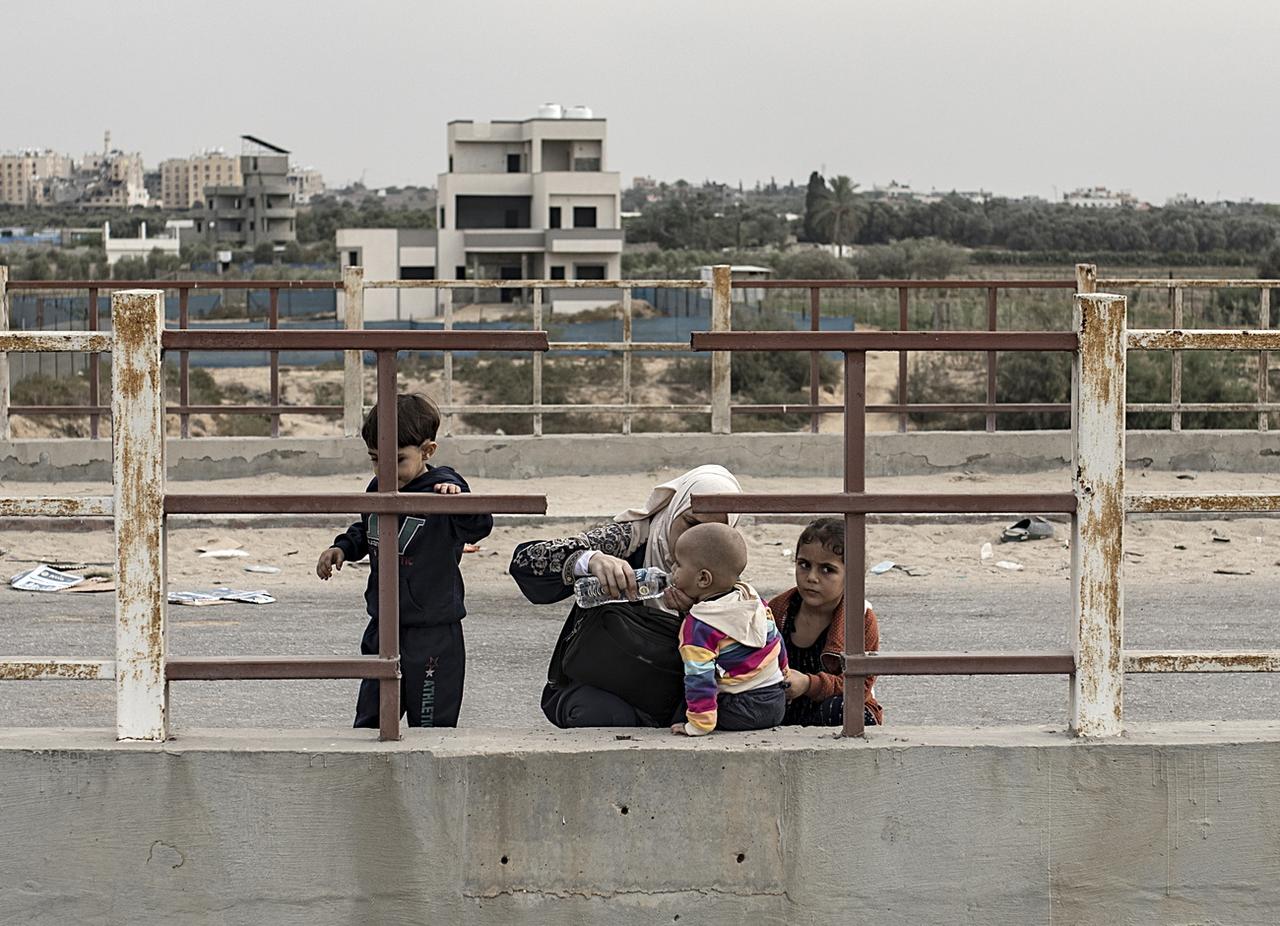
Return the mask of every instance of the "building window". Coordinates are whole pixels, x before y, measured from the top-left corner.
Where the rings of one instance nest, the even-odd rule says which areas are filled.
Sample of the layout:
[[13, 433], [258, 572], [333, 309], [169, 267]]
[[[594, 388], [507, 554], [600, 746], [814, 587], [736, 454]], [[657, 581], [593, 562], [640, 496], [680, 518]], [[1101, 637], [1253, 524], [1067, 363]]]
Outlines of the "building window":
[[435, 280], [435, 270], [434, 266], [402, 266], [400, 269], [400, 274], [399, 278], [402, 280]]
[[575, 278], [579, 280], [605, 280], [606, 265], [602, 264], [577, 264], [575, 267]]
[[553, 280], [565, 280], [565, 267], [562, 265], [555, 265], [550, 267], [550, 271], [549, 278]]
[[449, 154], [448, 161], [448, 172], [454, 172], [453, 160], [453, 156]]
[[446, 224], [445, 219], [445, 209], [442, 205], [439, 209], [439, 228], [444, 229]]
[[359, 250], [350, 250], [347, 255], [347, 266], [359, 266], [361, 258]]
[[561, 228], [561, 207], [554, 206], [549, 208], [549, 215], [548, 228], [557, 229]]
[[504, 227], [510, 229], [519, 228], [519, 211], [514, 209], [504, 210]]
[[517, 153], [513, 154], [507, 154], [507, 173], [521, 173], [521, 155]]
[[597, 227], [597, 211], [596, 207], [574, 207], [573, 212], [573, 222], [574, 228], [593, 228]]
[[457, 265], [455, 268], [455, 279], [460, 280], [464, 280], [467, 278], [466, 273], [466, 267], [463, 265]]

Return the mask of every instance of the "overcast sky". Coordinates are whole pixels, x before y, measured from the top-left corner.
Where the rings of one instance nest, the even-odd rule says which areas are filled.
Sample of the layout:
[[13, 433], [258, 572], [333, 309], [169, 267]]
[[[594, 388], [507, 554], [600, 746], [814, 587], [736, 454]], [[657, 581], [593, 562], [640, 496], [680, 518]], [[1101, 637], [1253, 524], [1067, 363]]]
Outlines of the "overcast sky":
[[78, 155], [101, 147], [103, 129], [111, 128], [114, 147], [142, 151], [148, 164], [215, 145], [238, 151], [240, 133], [256, 134], [293, 151], [296, 162], [320, 167], [330, 185], [364, 177], [368, 185], [433, 184], [445, 161], [445, 123], [451, 119], [527, 118], [545, 101], [587, 105], [609, 121], [609, 169], [668, 180], [803, 181], [811, 169], [848, 174], [865, 188], [895, 179], [922, 189], [977, 189], [1046, 196], [1082, 185], [1107, 185], [1161, 204], [1168, 195], [1280, 201], [1280, 118], [1275, 103], [1280, 74], [1280, 4], [1270, 0], [1086, 0], [1082, 2], [918, 0], [747, 0], [615, 2], [611, 0], [466, 0], [456, 3], [307, 0], [220, 0], [216, 3], [47, 0], [5, 5], [0, 150], [44, 145]]

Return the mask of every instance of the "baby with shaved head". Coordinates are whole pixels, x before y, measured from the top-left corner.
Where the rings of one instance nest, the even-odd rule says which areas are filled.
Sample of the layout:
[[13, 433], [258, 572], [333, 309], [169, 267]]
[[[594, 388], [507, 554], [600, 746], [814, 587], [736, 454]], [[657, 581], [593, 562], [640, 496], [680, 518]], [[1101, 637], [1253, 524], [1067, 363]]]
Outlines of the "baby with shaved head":
[[787, 705], [783, 685], [787, 666], [785, 649], [768, 607], [753, 588], [741, 578], [749, 558], [742, 535], [724, 523], [705, 523], [688, 528], [676, 541], [671, 579], [673, 585], [695, 602], [684, 619], [680, 633], [680, 652], [685, 668], [686, 722], [672, 725], [672, 732], [696, 737], [716, 730], [763, 730], [781, 723]]

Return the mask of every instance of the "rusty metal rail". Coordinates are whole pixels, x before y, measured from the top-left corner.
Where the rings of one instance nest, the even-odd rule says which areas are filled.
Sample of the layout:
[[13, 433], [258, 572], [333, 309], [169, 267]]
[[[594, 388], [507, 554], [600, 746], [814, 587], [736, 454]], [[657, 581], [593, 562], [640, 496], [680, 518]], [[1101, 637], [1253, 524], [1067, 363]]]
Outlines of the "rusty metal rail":
[[[397, 490], [396, 350], [425, 350], [464, 345], [470, 350], [547, 350], [547, 340], [542, 332], [218, 331], [214, 332], [164, 331], [163, 291], [119, 291], [112, 294], [112, 335], [86, 334], [64, 335], [5, 333], [0, 348], [25, 351], [58, 350], [75, 338], [99, 348], [98, 339], [107, 338], [115, 373], [112, 378], [113, 497], [0, 498], [0, 512], [7, 515], [112, 516], [116, 524], [116, 657], [113, 661], [73, 659], [0, 659], [0, 680], [67, 679], [113, 679], [116, 683], [116, 726], [119, 739], [162, 740], [168, 737], [168, 682], [177, 680], [347, 678], [379, 680], [380, 739], [400, 738], [399, 557], [378, 556], [378, 655], [353, 657], [302, 656], [170, 657], [166, 645], [167, 586], [162, 555], [167, 515], [211, 513], [364, 512], [388, 515], [378, 519], [379, 547], [395, 551], [401, 513], [546, 513], [545, 496], [400, 494]], [[319, 495], [222, 496], [165, 494], [162, 350], [265, 349], [374, 351], [377, 359], [378, 492]]]
[[[806, 332], [694, 333], [691, 344], [694, 350], [838, 350], [845, 354], [844, 492], [827, 494], [755, 494], [694, 496], [695, 512], [824, 513], [845, 515], [845, 562], [861, 566], [865, 561], [865, 526], [868, 513], [1051, 512], [1071, 514], [1072, 524], [1073, 649], [1071, 653], [865, 653], [861, 621], [846, 621], [842, 670], [850, 691], [862, 691], [864, 676], [906, 674], [1060, 674], [1070, 676], [1069, 725], [1077, 735], [1114, 736], [1122, 730], [1123, 674], [1166, 672], [1280, 672], [1280, 652], [1126, 652], [1123, 643], [1122, 556], [1126, 513], [1209, 511], [1256, 512], [1280, 510], [1280, 495], [1266, 493], [1124, 494], [1126, 352], [1139, 349], [1280, 349], [1280, 331], [1131, 331], [1126, 329], [1126, 298], [1092, 292], [1093, 267], [1081, 264], [1077, 275], [1086, 286], [1076, 295], [1073, 332], [1035, 332], [867, 333]], [[1073, 492], [1030, 494], [874, 494], [865, 492], [865, 355], [872, 348], [905, 351], [958, 349], [957, 344], [971, 350], [1072, 350]], [[865, 596], [865, 569], [846, 569], [845, 601], [862, 601]], [[844, 733], [851, 736], [863, 733], [863, 704], [845, 701]]]
[[[1081, 492], [1014, 494], [873, 494], [865, 491], [866, 352], [870, 350], [1050, 350], [1085, 356], [1097, 353], [1096, 341], [1115, 329], [1107, 297], [1092, 297], [1074, 331], [1056, 332], [798, 332], [693, 333], [692, 349], [733, 351], [822, 350], [843, 352], [845, 376], [843, 492], [827, 494], [730, 494], [693, 496], [693, 509], [700, 513], [843, 513], [845, 522], [845, 561], [859, 567], [846, 569], [845, 601], [862, 601], [865, 597], [866, 514], [870, 513], [1053, 512], [1078, 515]], [[1085, 678], [1091, 690], [1109, 685], [1092, 651], [1080, 658], [1070, 653], [866, 655], [862, 621], [846, 620], [843, 665], [847, 690], [861, 692], [866, 674], [1068, 674], [1075, 680]], [[1077, 638], [1108, 637], [1109, 607], [1080, 603]], [[1073, 712], [1073, 728], [1083, 733], [1113, 732], [1093, 717], [1092, 700], [1085, 698], [1082, 709]], [[863, 703], [851, 696], [844, 703], [844, 733], [855, 737], [863, 734]], [[1082, 409], [1089, 403], [1114, 408], [1117, 398], [1086, 388], [1075, 404]], [[1097, 581], [1095, 573], [1119, 567], [1119, 558], [1086, 571], [1072, 564], [1077, 583]], [[1089, 414], [1082, 414], [1081, 427], [1090, 427]], [[1120, 479], [1123, 475], [1123, 453], [1119, 455]], [[1114, 386], [1105, 373], [1103, 387]], [[1123, 441], [1122, 418], [1117, 439]]]
[[[530, 297], [533, 329], [543, 331], [546, 294], [557, 291], [591, 289], [620, 294], [623, 334], [620, 341], [555, 341], [548, 346], [551, 352], [605, 351], [622, 359], [621, 401], [604, 404], [546, 403], [543, 399], [543, 355], [534, 353], [532, 395], [527, 403], [458, 404], [455, 400], [453, 350], [465, 347], [444, 348], [443, 410], [447, 434], [456, 415], [528, 414], [534, 435], [542, 434], [544, 415], [586, 413], [620, 414], [622, 433], [630, 433], [635, 414], [711, 414], [713, 433], [729, 433], [734, 418], [748, 420], [763, 414], [807, 414], [810, 430], [817, 433], [822, 416], [843, 412], [843, 406], [821, 403], [820, 351], [810, 349], [808, 400], [800, 403], [732, 403], [729, 355], [718, 352], [712, 358], [709, 401], [681, 404], [635, 403], [634, 356], [641, 354], [673, 354], [689, 350], [682, 342], [640, 342], [633, 339], [632, 293], [638, 287], [709, 291], [712, 297], [712, 331], [730, 331], [734, 290], [807, 291], [810, 331], [819, 332], [823, 294], [857, 291], [897, 293], [897, 331], [909, 330], [912, 293], [982, 292], [985, 296], [986, 330], [997, 331], [1000, 301], [1018, 291], [1096, 291], [1097, 267], [1082, 265], [1076, 280], [730, 280], [728, 268], [716, 268], [711, 280], [365, 280], [362, 267], [348, 267], [341, 281], [167, 281], [143, 284], [121, 281], [12, 281], [6, 287], [13, 292], [84, 290], [89, 293], [88, 327], [97, 330], [100, 294], [140, 286], [176, 291], [179, 296], [179, 330], [189, 329], [189, 293], [210, 290], [262, 290], [268, 292], [267, 329], [279, 329], [279, 292], [294, 290], [343, 290], [340, 322], [347, 331], [363, 328], [365, 291], [427, 289], [448, 293], [518, 290]], [[1270, 415], [1280, 412], [1280, 402], [1271, 402], [1268, 367], [1275, 332], [1270, 330], [1270, 293], [1277, 281], [1250, 279], [1148, 279], [1116, 277], [1102, 281], [1105, 285], [1135, 290], [1166, 290], [1169, 294], [1173, 330], [1162, 334], [1159, 348], [1173, 351], [1169, 402], [1131, 403], [1126, 410], [1137, 413], [1167, 412], [1173, 430], [1181, 430], [1184, 412], [1256, 412], [1258, 430], [1267, 430]], [[1182, 401], [1183, 293], [1204, 288], [1255, 288], [1259, 290], [1259, 328], [1248, 345], [1241, 345], [1236, 332], [1218, 332], [1223, 349], [1246, 349], [1258, 352], [1257, 401], [1227, 403]], [[353, 348], [345, 351], [344, 406], [284, 404], [281, 400], [279, 349], [264, 339], [262, 349], [269, 352], [269, 397], [266, 404], [209, 405], [191, 402], [189, 348], [179, 348], [178, 397], [165, 411], [179, 418], [181, 436], [189, 436], [191, 414], [268, 415], [272, 434], [279, 435], [282, 414], [342, 417], [346, 436], [355, 435], [362, 412], [363, 353]], [[908, 348], [896, 348], [898, 365], [894, 401], [868, 403], [867, 412], [896, 415], [899, 431], [907, 431], [910, 415], [983, 415], [987, 431], [996, 431], [1001, 415], [1069, 413], [1069, 402], [1001, 402], [998, 395], [999, 351], [1024, 348], [997, 346], [985, 351], [985, 395], [982, 401], [909, 402]], [[88, 354], [90, 395], [86, 405], [8, 405], [6, 379], [0, 383], [0, 439], [7, 437], [9, 413], [32, 416], [89, 415], [91, 436], [97, 437], [109, 409], [100, 397], [99, 344], [93, 340], [67, 342], [67, 350]], [[453, 297], [443, 301], [443, 328], [454, 330]], [[4, 271], [0, 269], [0, 304], [4, 303]], [[0, 306], [0, 338], [7, 324]], [[8, 362], [0, 349], [0, 373]]]
[[[1162, 332], [1130, 332], [1130, 347], [1172, 350], [1169, 403], [1144, 403], [1130, 406], [1130, 411], [1169, 412], [1171, 430], [1182, 430], [1184, 412], [1257, 412], [1256, 429], [1262, 433], [1270, 429], [1269, 415], [1280, 410], [1280, 403], [1273, 403], [1270, 398], [1269, 353], [1276, 332], [1271, 329], [1271, 290], [1280, 286], [1279, 280], [1214, 278], [1164, 279], [1114, 277], [1098, 281], [1096, 265], [1079, 265], [1078, 281], [1081, 291], [1092, 291], [1098, 284], [1117, 290], [1165, 290], [1168, 294], [1171, 330]], [[1215, 339], [1200, 339], [1200, 349], [1257, 350], [1256, 402], [1251, 403], [1188, 403], [1183, 400], [1183, 350], [1188, 349], [1186, 337], [1213, 334]], [[1190, 332], [1184, 330], [1186, 292], [1206, 289], [1258, 289], [1258, 330], [1251, 332], [1214, 331]], [[1135, 335], [1146, 343], [1134, 343]]]
[[[99, 331], [101, 323], [99, 300], [102, 295], [119, 291], [139, 289], [177, 291], [179, 298], [178, 328], [187, 329], [190, 323], [189, 302], [192, 291], [264, 291], [268, 293], [266, 319], [269, 330], [279, 328], [279, 296], [282, 291], [334, 291], [343, 288], [340, 281], [245, 280], [125, 281], [102, 280], [12, 281], [7, 279], [7, 268], [0, 268], [0, 339], [9, 329], [6, 292], [84, 291], [87, 295], [86, 324], [90, 335]], [[0, 347], [0, 423], [0, 439], [9, 439], [9, 415], [43, 416], [86, 415], [90, 418], [90, 438], [99, 438], [102, 420], [111, 410], [101, 402], [101, 354], [110, 351], [110, 334], [101, 334], [101, 340], [90, 339], [77, 346], [68, 346], [57, 349], [88, 354], [88, 402], [82, 405], [35, 405], [11, 406], [9, 401], [7, 359]], [[278, 352], [269, 356], [270, 403], [266, 407], [218, 406], [217, 414], [267, 414], [271, 416], [271, 435], [279, 436], [281, 410], [291, 413], [330, 413], [327, 409], [317, 412], [301, 407], [284, 406], [281, 401]], [[190, 435], [190, 414], [197, 414], [190, 401], [190, 373], [189, 350], [179, 351], [178, 403], [166, 409], [166, 414], [178, 414], [182, 438]]]

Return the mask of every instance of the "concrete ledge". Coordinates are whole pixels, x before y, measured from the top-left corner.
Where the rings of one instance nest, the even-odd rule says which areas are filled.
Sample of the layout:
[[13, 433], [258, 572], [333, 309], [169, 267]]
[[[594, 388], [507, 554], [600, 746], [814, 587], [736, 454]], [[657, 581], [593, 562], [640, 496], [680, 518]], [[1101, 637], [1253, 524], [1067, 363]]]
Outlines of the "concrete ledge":
[[[438, 461], [479, 477], [534, 478], [541, 476], [618, 473], [680, 468], [696, 462], [718, 462], [741, 474], [755, 476], [801, 475], [839, 476], [844, 458], [841, 434], [751, 433], [720, 435], [682, 433], [627, 435], [560, 435], [537, 438], [462, 435], [443, 439]], [[1070, 433], [1058, 431], [1033, 432], [953, 432], [869, 433], [867, 440], [867, 475], [872, 476], [924, 475], [950, 472], [1027, 473], [1069, 468]], [[245, 477], [269, 471], [294, 475], [329, 475], [367, 470], [366, 450], [359, 439], [325, 438], [203, 438], [167, 441], [168, 478], [183, 481]], [[1137, 431], [1128, 434], [1128, 457], [1131, 468], [1280, 473], [1280, 432], [1228, 431], [1178, 433]], [[70, 439], [0, 441], [0, 478], [15, 481], [110, 481], [110, 441]]]
[[1155, 726], [1107, 743], [1080, 742], [1048, 729], [933, 730], [888, 728], [851, 742], [811, 729], [677, 739], [662, 731], [411, 731], [401, 744], [377, 744], [366, 732], [190, 733], [166, 745], [114, 744], [106, 731], [6, 731], [0, 734], [0, 819], [8, 837], [0, 845], [0, 904], [12, 922], [35, 923], [671, 923], [1035, 923], [1271, 922], [1280, 899], [1280, 802], [1274, 771], [1280, 761], [1280, 724], [1220, 724]]

